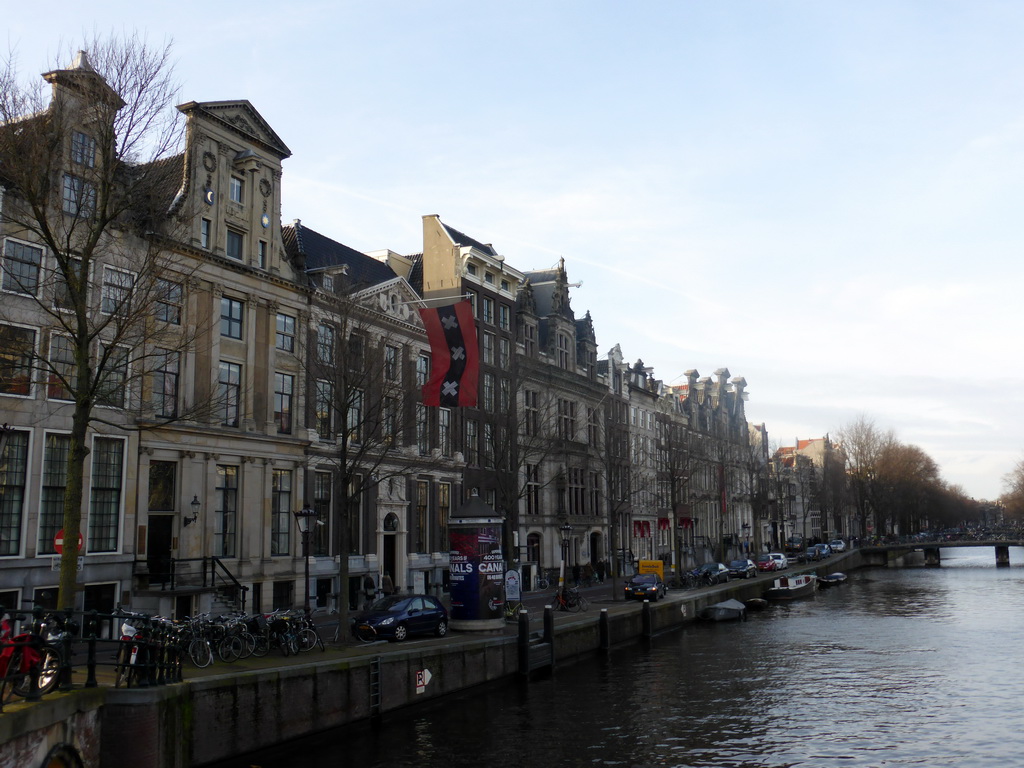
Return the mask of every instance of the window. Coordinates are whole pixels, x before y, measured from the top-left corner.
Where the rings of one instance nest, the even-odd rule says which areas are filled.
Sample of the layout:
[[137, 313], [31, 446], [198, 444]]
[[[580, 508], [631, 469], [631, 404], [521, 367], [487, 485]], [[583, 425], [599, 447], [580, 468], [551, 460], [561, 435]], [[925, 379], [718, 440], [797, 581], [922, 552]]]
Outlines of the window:
[[526, 484], [526, 511], [528, 515], [535, 515], [540, 513], [540, 496], [539, 465], [535, 464], [525, 464]]
[[315, 384], [315, 414], [316, 430], [319, 438], [330, 440], [333, 436], [333, 386], [329, 381], [318, 380]]
[[292, 430], [292, 400], [294, 384], [294, 376], [275, 372], [274, 379], [274, 419], [277, 425], [277, 431], [281, 434], [290, 434]]
[[124, 408], [126, 399], [128, 374], [129, 352], [127, 347], [101, 345], [102, 368], [98, 366], [96, 372], [101, 377], [97, 383], [96, 398], [97, 405], [105, 407]]
[[495, 335], [492, 333], [486, 332], [482, 334], [482, 362], [486, 364], [493, 365], [495, 361], [494, 355], [495, 353]]
[[211, 220], [203, 218], [201, 221], [201, 238], [200, 236], [201, 247], [208, 250], [211, 246]]
[[244, 180], [238, 177], [232, 176], [229, 183], [229, 199], [233, 202], [241, 204], [245, 201], [243, 199], [244, 193]]
[[594, 447], [600, 447], [600, 424], [599, 413], [597, 409], [588, 407], [588, 443]]
[[243, 261], [244, 247], [244, 238], [243, 234], [235, 230], [227, 229], [226, 236], [226, 256], [239, 261]]
[[359, 442], [361, 438], [363, 411], [363, 391], [353, 388], [348, 406], [347, 420], [348, 438], [350, 441]]
[[326, 523], [331, 519], [333, 488], [333, 478], [331, 472], [314, 472], [313, 507], [316, 512], [318, 520], [325, 521], [325, 525], [315, 525], [312, 540], [312, 551], [314, 555], [323, 556], [329, 554], [329, 528]]
[[221, 318], [220, 331], [222, 336], [234, 339], [242, 339], [243, 317], [243, 311], [244, 305], [241, 301], [227, 297], [221, 297]]
[[507, 338], [501, 338], [499, 341], [499, 348], [498, 365], [503, 369], [507, 371], [511, 363], [510, 340]]
[[278, 313], [276, 317], [276, 349], [288, 352], [294, 352], [295, 346], [295, 318], [286, 314]]
[[257, 261], [257, 265], [259, 269], [265, 270], [267, 267], [267, 242], [263, 240], [258, 240]]
[[152, 381], [152, 399], [154, 414], [159, 417], [172, 418], [177, 417], [177, 402], [179, 367], [179, 358], [176, 352], [166, 349], [156, 349], [154, 356], [154, 366]]
[[492, 298], [484, 297], [482, 307], [482, 319], [485, 324], [494, 324], [494, 301]]
[[55, 554], [53, 541], [56, 534], [63, 526], [63, 500], [67, 477], [67, 468], [71, 439], [69, 435], [48, 433], [45, 437], [37, 548], [37, 554]]
[[500, 329], [506, 331], [510, 330], [511, 324], [510, 316], [511, 314], [509, 305], [503, 304], [498, 304], [498, 325]]
[[430, 486], [428, 480], [417, 480], [415, 492], [415, 515], [412, 533], [414, 537], [414, 551], [420, 553], [429, 552], [429, 537], [428, 522]]
[[322, 289], [326, 292], [334, 292], [334, 286], [333, 275], [327, 274], [322, 274], [321, 285]]
[[122, 498], [124, 441], [117, 438], [96, 437], [91, 455], [92, 465], [92, 480], [88, 523], [89, 531], [87, 539], [89, 552], [111, 552], [117, 550], [120, 525], [120, 514]]
[[272, 474], [271, 545], [271, 556], [284, 556], [290, 554], [290, 548], [292, 517], [291, 507], [292, 471], [275, 469]]
[[397, 442], [399, 434], [399, 417], [400, 407], [398, 399], [392, 396], [388, 396], [383, 399], [382, 408], [382, 426], [381, 424], [382, 437], [386, 445], [393, 445]]
[[482, 380], [483, 398], [483, 409], [489, 413], [494, 411], [495, 399], [495, 379], [493, 374], [489, 373], [485, 373]]
[[21, 531], [27, 472], [29, 432], [16, 430], [9, 433], [0, 455], [0, 556], [18, 555], [21, 545]]
[[537, 329], [535, 325], [531, 324], [527, 324], [523, 326], [524, 342], [524, 351], [527, 357], [536, 357], [536, 335]]
[[91, 168], [95, 166], [96, 143], [94, 138], [76, 130], [72, 135], [71, 156], [73, 162]]
[[476, 265], [471, 263], [466, 263], [466, 271], [468, 275], [476, 276], [478, 272], [478, 269]]
[[531, 436], [535, 436], [539, 435], [540, 418], [538, 401], [539, 393], [533, 390], [524, 390], [524, 410], [523, 431], [525, 435]]
[[439, 533], [439, 538], [438, 549], [447, 549], [449, 541], [448, 526], [451, 508], [451, 483], [437, 483], [437, 514]]
[[568, 370], [570, 366], [569, 338], [565, 334], [559, 333], [557, 336], [557, 361], [558, 367], [563, 369]]
[[565, 399], [559, 399], [557, 403], [558, 413], [558, 437], [565, 440], [574, 440], [576, 432], [576, 402]]
[[43, 249], [8, 239], [5, 243], [2, 286], [4, 291], [32, 295], [36, 295], [38, 290]]
[[587, 513], [595, 516], [600, 514], [600, 490], [601, 486], [599, 473], [595, 471], [591, 471], [589, 475], [590, 479], [588, 488], [589, 500]]
[[471, 304], [472, 310], [474, 315], [476, 314], [478, 306], [478, 294], [474, 291], [467, 291], [466, 295]]
[[396, 381], [399, 379], [400, 357], [400, 350], [397, 346], [389, 345], [385, 345], [385, 377], [390, 381]]
[[431, 360], [430, 355], [420, 354], [417, 359], [416, 375], [417, 385], [421, 387], [427, 385], [430, 375], [430, 366]]
[[238, 467], [230, 465], [217, 465], [217, 485], [215, 491], [216, 499], [214, 545], [214, 552], [221, 556], [233, 557], [235, 552], [238, 494]]
[[241, 365], [222, 361], [220, 365], [219, 380], [219, 406], [222, 417], [221, 423], [226, 426], [238, 426], [241, 384]]
[[112, 315], [117, 314], [123, 316], [130, 308], [135, 276], [130, 272], [109, 266], [105, 266], [103, 275], [101, 309], [104, 314]]
[[177, 466], [175, 462], [163, 461], [151, 461], [149, 466], [148, 511], [175, 512], [176, 484], [176, 474]]
[[495, 465], [496, 444], [495, 441], [495, 428], [493, 424], [489, 423], [484, 423], [483, 428], [483, 446], [482, 453], [483, 459], [482, 464], [489, 469], [493, 469]]
[[429, 413], [427, 407], [420, 403], [416, 403], [416, 431], [417, 447], [420, 455], [426, 455], [430, 452], [429, 435]]
[[363, 367], [363, 361], [364, 341], [361, 335], [355, 333], [350, 335], [348, 344], [347, 355], [348, 362], [350, 370], [361, 371]]
[[317, 336], [316, 340], [318, 361], [325, 364], [332, 364], [334, 359], [334, 331], [332, 327], [321, 323], [317, 329]]
[[506, 292], [510, 292], [510, 282], [503, 278], [500, 282], [501, 291]]
[[96, 205], [96, 191], [94, 185], [78, 177], [65, 173], [63, 180], [62, 208], [64, 213], [74, 216], [90, 217], [95, 211]]
[[155, 313], [156, 319], [174, 325], [180, 325], [182, 313], [182, 284], [175, 282], [158, 278], [155, 287], [156, 309]]
[[50, 373], [47, 393], [48, 399], [65, 400], [73, 400], [72, 393], [77, 386], [77, 368], [75, 361], [74, 349], [70, 337], [55, 334], [51, 336], [49, 356]]
[[502, 413], [506, 413], [510, 410], [511, 402], [511, 383], [509, 379], [505, 378], [501, 378], [499, 381], [499, 408]]
[[479, 441], [478, 422], [473, 419], [467, 419], [465, 423], [465, 436], [464, 457], [467, 463], [472, 465], [477, 463], [479, 447]]
[[438, 413], [438, 447], [442, 455], [447, 457], [451, 456], [452, 448], [451, 419], [452, 413], [450, 408], [439, 408]]
[[0, 394], [27, 396], [31, 393], [33, 358], [35, 350], [35, 340], [36, 332], [32, 329], [0, 324]]
[[59, 268], [53, 270], [52, 275], [54, 308], [62, 310], [73, 311], [74, 307], [73, 298], [67, 278], [69, 274], [78, 281], [79, 286], [88, 286], [88, 281], [82, 273], [82, 263], [80, 259], [70, 258], [67, 261], [67, 273]]

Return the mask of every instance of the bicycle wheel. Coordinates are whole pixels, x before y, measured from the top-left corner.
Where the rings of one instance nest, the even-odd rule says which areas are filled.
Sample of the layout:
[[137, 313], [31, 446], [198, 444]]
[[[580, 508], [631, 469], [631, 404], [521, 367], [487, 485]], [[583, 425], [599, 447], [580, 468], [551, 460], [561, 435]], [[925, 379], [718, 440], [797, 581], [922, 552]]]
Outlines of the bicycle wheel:
[[244, 631], [240, 633], [239, 637], [242, 643], [242, 653], [240, 658], [245, 659], [254, 654], [256, 641], [254, 636], [248, 631]]
[[236, 635], [230, 635], [222, 639], [218, 644], [217, 649], [218, 657], [223, 661], [229, 663], [237, 660], [242, 656], [243, 646], [241, 639]]
[[23, 678], [20, 673], [20, 669], [22, 665], [22, 648], [14, 647], [7, 661], [6, 673], [0, 681], [0, 702], [5, 704], [11, 701], [17, 694], [16, 688]]
[[587, 611], [589, 607], [589, 601], [585, 597], [581, 596], [578, 599], [579, 610]]
[[301, 629], [298, 635], [298, 648], [300, 652], [305, 652], [311, 650], [319, 645], [323, 651], [325, 649], [321, 639], [315, 629], [308, 627]]
[[129, 680], [130, 660], [131, 649], [130, 645], [122, 644], [117, 653], [117, 660], [115, 666], [115, 687], [119, 688], [123, 686], [128, 687]]
[[[51, 645], [45, 645], [40, 649], [41, 661], [39, 666], [38, 689], [41, 695], [48, 693], [56, 686], [59, 676], [61, 655], [59, 649]], [[24, 691], [16, 687], [16, 693], [21, 696], [27, 695], [29, 683], [27, 675], [24, 681]]]
[[213, 663], [213, 652], [208, 642], [202, 638], [196, 638], [191, 641], [188, 648], [188, 655], [193, 664], [198, 668], [204, 668]]
[[266, 656], [270, 649], [270, 643], [269, 638], [265, 632], [253, 636], [254, 640], [254, 645], [252, 651], [252, 655], [258, 658]]

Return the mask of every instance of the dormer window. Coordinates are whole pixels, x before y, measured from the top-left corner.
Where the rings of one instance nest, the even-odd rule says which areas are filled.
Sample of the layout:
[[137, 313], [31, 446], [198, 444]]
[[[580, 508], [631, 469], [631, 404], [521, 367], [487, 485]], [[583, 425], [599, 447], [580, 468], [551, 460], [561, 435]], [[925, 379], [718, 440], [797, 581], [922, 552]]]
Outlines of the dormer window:
[[329, 274], [325, 274], [322, 276], [321, 285], [322, 289], [327, 292], [334, 292], [334, 285], [333, 276]]
[[239, 204], [243, 204], [244, 186], [244, 180], [238, 177], [232, 176], [230, 180], [229, 191], [229, 197], [231, 201]]
[[493, 285], [495, 279], [493, 273], [487, 272], [484, 276], [485, 283]]
[[468, 275], [476, 276], [478, 271], [476, 265], [471, 263], [467, 263], [466, 267], [466, 271]]

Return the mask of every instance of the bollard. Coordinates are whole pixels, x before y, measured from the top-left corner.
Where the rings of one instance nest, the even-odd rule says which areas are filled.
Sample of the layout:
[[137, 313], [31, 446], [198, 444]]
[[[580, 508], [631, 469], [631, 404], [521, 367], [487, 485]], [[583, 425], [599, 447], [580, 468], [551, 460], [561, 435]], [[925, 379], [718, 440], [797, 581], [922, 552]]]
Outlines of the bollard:
[[518, 661], [519, 674], [522, 676], [529, 676], [530, 670], [529, 627], [529, 619], [527, 610], [520, 610], [518, 614], [518, 635], [517, 639]]
[[87, 634], [87, 678], [85, 684], [85, 688], [90, 688], [97, 687], [96, 668], [97, 663], [96, 656], [97, 632], [98, 627], [97, 612], [95, 609], [90, 612], [88, 621], [83, 631]]
[[549, 605], [544, 606], [543, 627], [543, 633], [542, 642], [553, 644], [554, 638], [554, 618], [553, 607]]
[[610, 649], [610, 638], [608, 608], [602, 608], [600, 612], [599, 621], [599, 626], [600, 648], [606, 651]]
[[649, 600], [644, 600], [642, 607], [642, 635], [646, 638], [650, 638], [653, 636], [652, 625], [652, 618], [651, 605]]

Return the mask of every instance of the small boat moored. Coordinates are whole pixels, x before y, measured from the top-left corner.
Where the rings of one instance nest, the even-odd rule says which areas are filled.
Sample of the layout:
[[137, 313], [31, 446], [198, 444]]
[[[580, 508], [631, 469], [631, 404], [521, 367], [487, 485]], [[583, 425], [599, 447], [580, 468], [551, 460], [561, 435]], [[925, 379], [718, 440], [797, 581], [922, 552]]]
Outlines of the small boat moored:
[[836, 572], [826, 576], [818, 577], [818, 583], [821, 588], [838, 585], [846, 582], [847, 578], [847, 574], [840, 572]]
[[734, 599], [730, 599], [725, 601], [708, 606], [700, 610], [698, 614], [699, 618], [714, 621], [723, 621], [745, 619], [747, 608], [742, 602]]
[[812, 594], [817, 586], [817, 577], [812, 574], [800, 574], [793, 576], [784, 576], [774, 580], [771, 587], [765, 592], [765, 597], [770, 600], [785, 600], [798, 598]]

